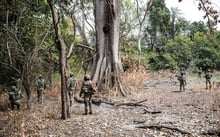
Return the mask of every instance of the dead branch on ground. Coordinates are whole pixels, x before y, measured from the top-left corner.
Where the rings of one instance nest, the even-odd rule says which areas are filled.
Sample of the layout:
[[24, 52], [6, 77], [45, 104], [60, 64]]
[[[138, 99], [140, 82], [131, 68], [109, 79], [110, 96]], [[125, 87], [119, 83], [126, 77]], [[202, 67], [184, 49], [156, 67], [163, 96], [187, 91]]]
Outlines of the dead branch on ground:
[[141, 126], [137, 126], [136, 128], [148, 129], [152, 129], [161, 130], [166, 129], [179, 132], [183, 134], [191, 135], [189, 134], [192, 134], [188, 132], [181, 129], [175, 127], [171, 127], [163, 125], [143, 125]]

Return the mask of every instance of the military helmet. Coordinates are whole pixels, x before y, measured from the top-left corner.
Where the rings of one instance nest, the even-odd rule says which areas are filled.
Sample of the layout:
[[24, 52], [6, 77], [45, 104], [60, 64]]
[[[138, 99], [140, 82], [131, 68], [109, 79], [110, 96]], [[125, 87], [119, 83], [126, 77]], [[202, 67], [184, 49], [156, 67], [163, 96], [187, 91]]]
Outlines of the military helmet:
[[72, 72], [70, 73], [70, 77], [74, 76]]
[[16, 90], [16, 86], [13, 86], [11, 87], [13, 91]]
[[209, 72], [210, 72], [210, 69], [206, 70]]
[[182, 76], [183, 75], [185, 74], [185, 71], [182, 71], [180, 72]]
[[86, 80], [90, 80], [91, 78], [89, 74], [86, 74], [84, 78]]

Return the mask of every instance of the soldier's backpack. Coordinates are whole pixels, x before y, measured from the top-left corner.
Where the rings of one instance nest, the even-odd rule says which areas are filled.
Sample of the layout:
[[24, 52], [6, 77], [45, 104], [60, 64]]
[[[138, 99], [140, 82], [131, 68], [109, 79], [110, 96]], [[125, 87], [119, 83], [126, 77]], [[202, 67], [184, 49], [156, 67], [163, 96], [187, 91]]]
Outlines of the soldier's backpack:
[[205, 78], [207, 79], [211, 79], [212, 75], [210, 73], [206, 73]]
[[81, 88], [82, 92], [87, 93], [91, 92], [92, 85], [91, 81], [84, 81], [83, 83], [82, 90]]
[[20, 91], [16, 91], [14, 94], [14, 100], [18, 100], [22, 98], [20, 93], [18, 92]]
[[40, 88], [45, 88], [45, 83], [43, 79], [38, 79], [37, 84], [39, 89]]
[[70, 78], [69, 84], [69, 88], [74, 88], [75, 87], [76, 79], [72, 77], [73, 78]]
[[180, 82], [181, 81], [184, 79], [183, 76], [179, 75], [178, 74], [177, 78]]

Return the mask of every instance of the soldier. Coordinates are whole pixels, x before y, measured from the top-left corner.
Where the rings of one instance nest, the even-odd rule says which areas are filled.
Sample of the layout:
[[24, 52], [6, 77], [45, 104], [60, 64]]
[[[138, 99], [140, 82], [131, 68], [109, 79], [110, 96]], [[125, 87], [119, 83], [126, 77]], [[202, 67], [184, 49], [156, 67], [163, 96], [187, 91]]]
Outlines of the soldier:
[[9, 92], [9, 99], [12, 110], [14, 110], [14, 106], [16, 106], [19, 111], [20, 109], [20, 105], [21, 107], [20, 101], [22, 97], [21, 92], [21, 90], [18, 90], [16, 86], [12, 86], [11, 92]]
[[92, 101], [91, 103], [92, 99], [92, 95], [93, 95], [95, 91], [92, 85], [93, 85], [91, 79], [90, 80], [90, 75], [86, 74], [88, 75], [85, 75], [82, 87], [80, 92], [80, 96], [81, 98], [83, 94], [84, 95], [83, 98], [84, 98], [85, 110], [85, 115], [87, 115], [88, 113], [88, 107], [89, 109], [89, 114], [93, 114], [92, 113], [92, 103], [91, 105]]
[[70, 106], [72, 106], [73, 94], [75, 89], [76, 79], [73, 73], [70, 73], [70, 76], [68, 80], [68, 94], [70, 102]]
[[181, 90], [185, 91], [186, 80], [185, 71], [186, 70], [182, 69], [181, 68], [180, 75], [177, 76], [178, 81], [179, 79], [180, 85], [180, 91], [183, 91]]
[[201, 79], [202, 70], [201, 66], [198, 71], [198, 78]]
[[210, 71], [210, 70], [209, 68], [205, 74], [206, 84], [206, 89], [209, 89], [207, 88], [211, 86], [211, 81], [212, 75]]
[[41, 103], [43, 102], [43, 98], [44, 90], [46, 87], [46, 83], [44, 79], [43, 79], [41, 75], [37, 78], [36, 84], [37, 88], [38, 102]]

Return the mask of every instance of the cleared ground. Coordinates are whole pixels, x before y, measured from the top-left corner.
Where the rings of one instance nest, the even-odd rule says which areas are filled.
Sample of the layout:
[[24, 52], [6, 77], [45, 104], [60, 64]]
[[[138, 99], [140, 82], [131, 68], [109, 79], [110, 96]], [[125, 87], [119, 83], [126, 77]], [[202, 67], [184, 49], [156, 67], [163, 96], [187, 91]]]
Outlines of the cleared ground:
[[71, 109], [71, 118], [66, 120], [60, 120], [61, 107], [59, 93], [47, 91], [45, 95], [45, 101], [42, 105], [37, 103], [35, 93], [32, 97], [32, 110], [26, 110], [24, 106], [22, 111], [13, 111], [2, 109], [0, 112], [0, 136], [20, 136], [61, 137], [133, 137], [167, 137], [174, 136], [178, 137], [182, 136], [191, 137], [216, 137], [220, 136], [220, 89], [216, 90], [205, 90], [205, 85], [204, 80], [199, 81], [197, 78], [188, 78], [187, 81], [186, 91], [182, 92], [179, 92], [178, 82], [172, 73], [168, 75], [162, 73], [158, 74], [148, 74], [139, 86], [132, 87], [131, 94], [126, 97], [112, 97], [105, 101], [99, 105], [93, 105], [94, 114], [85, 116], [83, 113], [84, 108], [83, 104], [75, 102]]

